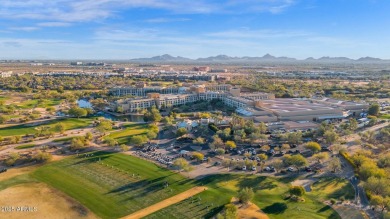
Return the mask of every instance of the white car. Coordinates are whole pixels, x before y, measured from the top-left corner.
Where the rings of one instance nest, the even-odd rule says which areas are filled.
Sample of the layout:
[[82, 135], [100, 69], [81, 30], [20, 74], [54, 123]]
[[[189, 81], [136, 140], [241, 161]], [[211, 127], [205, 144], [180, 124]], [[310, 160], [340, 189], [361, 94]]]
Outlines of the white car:
[[245, 171], [246, 170], [246, 166], [243, 166], [242, 169], [243, 170]]
[[287, 170], [291, 172], [295, 171], [294, 170], [294, 168], [290, 167], [288, 167]]
[[251, 169], [253, 170], [251, 171], [256, 171], [256, 167], [254, 166], [253, 165]]

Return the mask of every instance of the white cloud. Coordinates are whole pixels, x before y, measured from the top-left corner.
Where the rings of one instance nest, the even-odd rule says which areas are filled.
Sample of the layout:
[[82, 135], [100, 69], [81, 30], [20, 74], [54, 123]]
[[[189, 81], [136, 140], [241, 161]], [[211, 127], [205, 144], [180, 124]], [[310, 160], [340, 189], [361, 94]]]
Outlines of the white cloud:
[[192, 19], [184, 18], [152, 18], [154, 19], [149, 19], [145, 20], [145, 22], [150, 23], [163, 23], [178, 22], [182, 22], [189, 21]]
[[39, 29], [38, 27], [28, 26], [24, 27], [10, 27], [9, 30], [22, 31], [34, 31]]
[[264, 11], [274, 13], [278, 13], [293, 5], [295, 0], [226, 0], [222, 1], [212, 0], [49, 0], [1, 0], [0, 17], [8, 19], [22, 19], [41, 20], [49, 22], [86, 22], [104, 19], [111, 17], [120, 16], [120, 10], [135, 8], [152, 8], [166, 10], [179, 14], [228, 13], [245, 13], [251, 11]]
[[38, 23], [37, 26], [44, 27], [62, 27], [71, 26], [71, 23], [63, 22], [40, 22], [42, 23]]

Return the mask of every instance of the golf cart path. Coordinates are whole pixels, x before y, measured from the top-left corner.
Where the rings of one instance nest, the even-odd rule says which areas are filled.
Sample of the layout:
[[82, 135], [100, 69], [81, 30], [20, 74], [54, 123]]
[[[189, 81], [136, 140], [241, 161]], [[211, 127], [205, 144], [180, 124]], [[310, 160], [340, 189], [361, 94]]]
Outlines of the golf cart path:
[[206, 190], [207, 190], [207, 187], [199, 186], [192, 188], [179, 194], [164, 200], [148, 207], [140, 210], [124, 217], [121, 219], [137, 219], [142, 218], [159, 210], [184, 200], [190, 197]]

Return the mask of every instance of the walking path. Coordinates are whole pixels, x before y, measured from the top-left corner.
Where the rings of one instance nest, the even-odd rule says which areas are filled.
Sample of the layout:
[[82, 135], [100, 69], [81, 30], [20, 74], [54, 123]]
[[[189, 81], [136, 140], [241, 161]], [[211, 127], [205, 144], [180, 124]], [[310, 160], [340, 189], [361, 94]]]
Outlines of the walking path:
[[197, 194], [206, 190], [207, 188], [208, 187], [197, 186], [179, 194], [172, 197], [164, 200], [148, 207], [133, 213], [129, 215], [122, 218], [123, 219], [137, 219], [142, 218], [159, 210], [179, 202]]

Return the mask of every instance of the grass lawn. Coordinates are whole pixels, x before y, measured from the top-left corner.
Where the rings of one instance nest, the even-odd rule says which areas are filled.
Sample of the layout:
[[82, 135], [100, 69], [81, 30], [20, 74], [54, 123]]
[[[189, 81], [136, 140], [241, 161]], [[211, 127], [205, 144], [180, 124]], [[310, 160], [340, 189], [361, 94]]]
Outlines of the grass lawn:
[[[187, 179], [180, 175], [138, 158], [127, 155], [103, 152], [94, 152], [94, 156], [85, 158], [72, 157], [56, 162], [48, 164], [38, 169], [33, 173], [33, 177], [50, 185], [64, 192], [77, 200], [100, 217], [105, 218], [118, 218], [129, 214], [163, 200], [193, 187], [193, 181]], [[164, 188], [165, 181], [169, 183], [169, 188]]]
[[135, 135], [145, 134], [148, 130], [147, 131], [148, 126], [147, 124], [143, 124], [131, 123], [132, 124], [128, 124], [124, 125], [124, 129], [122, 130], [110, 133], [107, 137], [113, 138], [117, 140], [119, 144], [124, 144], [128, 143], [132, 136], [133, 137]]
[[33, 178], [28, 174], [21, 174], [23, 175], [19, 175], [12, 178], [1, 181], [0, 182], [0, 191], [8, 188], [13, 186], [25, 183], [37, 182], [37, 180]]
[[51, 142], [63, 142], [72, 140], [74, 137], [67, 137], [63, 138], [55, 139]]
[[[305, 202], [299, 203], [284, 199], [292, 179], [287, 178], [279, 179], [261, 176], [229, 174], [224, 175], [216, 175], [205, 178], [195, 183], [205, 185], [210, 188], [196, 196], [201, 198], [201, 205], [198, 201], [194, 202], [192, 199], [188, 199], [166, 208], [144, 218], [152, 219], [171, 218], [209, 218], [219, 211], [225, 204], [229, 203], [230, 199], [238, 194], [236, 192], [245, 187], [249, 187], [254, 188], [255, 196], [252, 202], [257, 205], [271, 218], [283, 219], [286, 218], [340, 218], [336, 211], [320, 202], [312, 195], [305, 195]], [[213, 204], [212, 208], [207, 209], [206, 206]]]
[[312, 185], [312, 191], [307, 195], [313, 196], [311, 197], [318, 199], [316, 200], [323, 201], [328, 200], [334, 198], [334, 199], [338, 199], [342, 197], [347, 200], [348, 199], [354, 199], [354, 194], [355, 194], [353, 186], [346, 180], [340, 178], [330, 177], [324, 177], [319, 180]]
[[384, 119], [390, 119], [390, 114], [386, 114], [379, 116], [379, 118]]
[[54, 127], [55, 124], [59, 123], [63, 123], [65, 127], [66, 131], [67, 130], [82, 128], [89, 126], [93, 120], [92, 118], [79, 118], [81, 119], [73, 118], [68, 118], [64, 119], [58, 120], [53, 120], [45, 124], [34, 126], [32, 126], [28, 124], [18, 125], [1, 128], [0, 129], [0, 136], [11, 136], [18, 135], [33, 134], [37, 132], [36, 128], [44, 126], [49, 126]]
[[32, 148], [36, 146], [35, 144], [24, 144], [26, 145], [21, 145], [14, 148], [16, 149], [25, 149]]
[[18, 104], [17, 103], [18, 108], [23, 109], [30, 109], [35, 107], [39, 107], [46, 108], [52, 106], [60, 105], [61, 101], [60, 99], [49, 99], [42, 101], [40, 101], [36, 99], [33, 100], [27, 100], [22, 102]]

